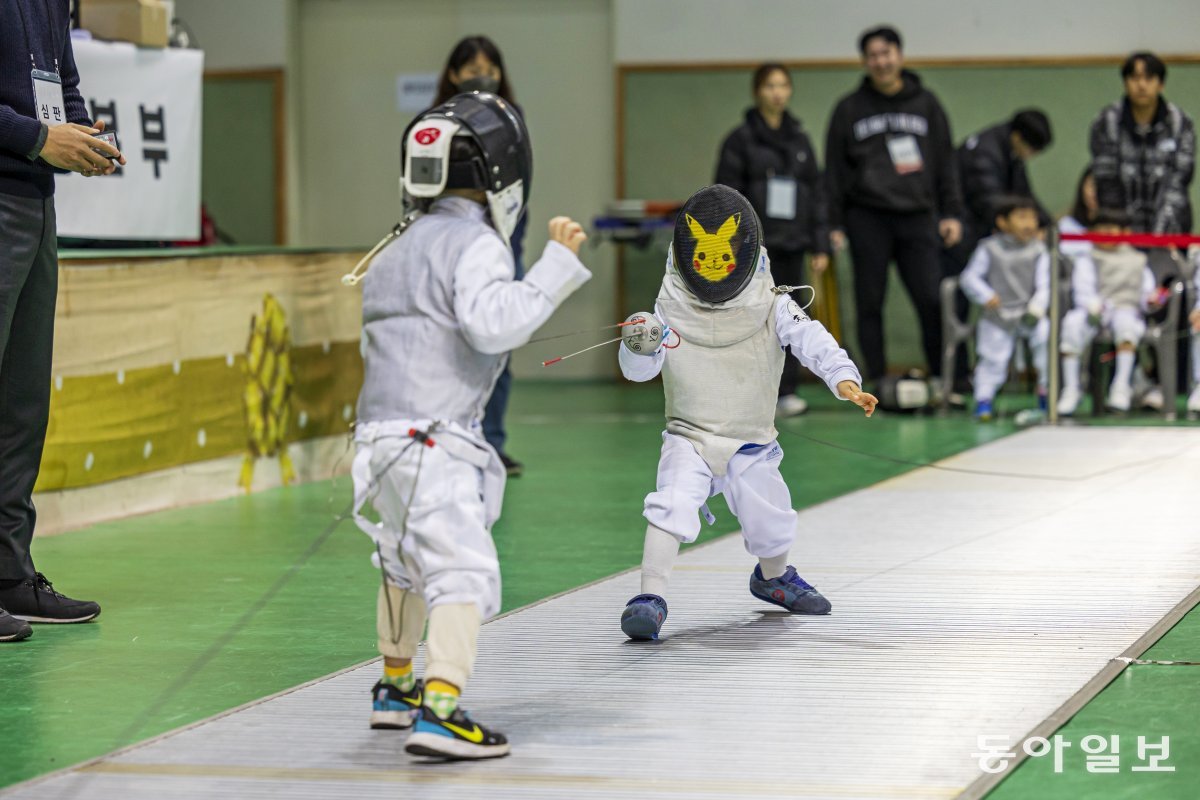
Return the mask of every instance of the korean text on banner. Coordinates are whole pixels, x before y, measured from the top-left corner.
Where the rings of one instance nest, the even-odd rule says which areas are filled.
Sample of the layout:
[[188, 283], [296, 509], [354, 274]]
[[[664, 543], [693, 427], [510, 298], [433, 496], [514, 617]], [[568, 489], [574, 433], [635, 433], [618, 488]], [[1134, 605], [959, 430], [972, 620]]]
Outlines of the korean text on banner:
[[128, 164], [107, 177], [87, 178], [74, 174], [57, 177], [56, 204], [59, 235], [71, 237], [142, 240], [175, 240], [199, 238], [201, 177], [201, 127], [203, 52], [196, 50], [138, 48], [129, 44], [75, 40], [72, 44], [80, 76], [80, 90], [92, 120], [104, 120], [109, 130], [115, 130]]

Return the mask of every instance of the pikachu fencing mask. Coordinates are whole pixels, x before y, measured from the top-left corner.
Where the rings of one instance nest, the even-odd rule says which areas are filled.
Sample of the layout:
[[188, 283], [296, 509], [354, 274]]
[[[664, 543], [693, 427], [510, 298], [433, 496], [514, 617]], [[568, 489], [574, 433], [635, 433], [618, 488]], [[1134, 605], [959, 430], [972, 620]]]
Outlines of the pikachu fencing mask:
[[750, 282], [758, 265], [761, 240], [761, 224], [754, 210], [745, 197], [732, 188], [719, 184], [703, 188], [691, 196], [680, 211], [675, 225], [672, 246], [674, 267], [689, 290], [700, 300], [711, 303], [723, 303], [737, 296]]

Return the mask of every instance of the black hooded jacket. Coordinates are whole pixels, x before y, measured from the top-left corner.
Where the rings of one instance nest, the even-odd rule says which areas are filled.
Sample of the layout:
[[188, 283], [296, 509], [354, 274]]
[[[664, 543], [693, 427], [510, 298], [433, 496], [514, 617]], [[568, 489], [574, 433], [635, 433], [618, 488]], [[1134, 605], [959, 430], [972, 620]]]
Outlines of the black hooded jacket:
[[[764, 243], [769, 251], [793, 252], [806, 251], [829, 253], [828, 217], [820, 170], [809, 138], [798, 120], [785, 111], [779, 130], [770, 128], [758, 110], [752, 107], [745, 114], [745, 122], [729, 134], [721, 146], [715, 182], [727, 185], [743, 194], [758, 213], [763, 226]], [[796, 216], [792, 220], [770, 218], [766, 213], [768, 180], [773, 176], [790, 176], [796, 181]]]
[[[831, 226], [840, 229], [845, 208], [852, 205], [900, 213], [933, 212], [940, 218], [961, 217], [962, 201], [949, 123], [937, 98], [923, 87], [916, 73], [904, 70], [902, 91], [890, 96], [879, 92], [866, 76], [859, 88], [841, 99], [833, 112], [828, 132], [825, 158]], [[893, 161], [889, 146], [891, 139], [898, 146], [906, 143], [906, 136], [915, 140], [921, 161], [920, 167], [903, 173]]]
[[[1006, 122], [988, 128], [969, 137], [957, 152], [958, 166], [965, 208], [963, 219], [965, 240], [975, 241], [990, 234], [994, 225], [994, 204], [1003, 195], [1034, 197], [1024, 163], [1013, 151], [1011, 140], [1011, 125]], [[1050, 223], [1051, 217], [1038, 202], [1039, 224], [1044, 227]]]

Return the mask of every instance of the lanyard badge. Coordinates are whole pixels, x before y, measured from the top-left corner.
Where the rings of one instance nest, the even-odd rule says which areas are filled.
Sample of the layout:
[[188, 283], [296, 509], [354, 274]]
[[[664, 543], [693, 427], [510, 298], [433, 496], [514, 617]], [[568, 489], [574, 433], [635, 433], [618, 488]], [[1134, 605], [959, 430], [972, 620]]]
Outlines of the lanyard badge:
[[64, 102], [61, 77], [55, 72], [34, 69], [31, 71], [35, 98], [35, 117], [49, 127], [53, 127], [63, 124], [67, 121]]

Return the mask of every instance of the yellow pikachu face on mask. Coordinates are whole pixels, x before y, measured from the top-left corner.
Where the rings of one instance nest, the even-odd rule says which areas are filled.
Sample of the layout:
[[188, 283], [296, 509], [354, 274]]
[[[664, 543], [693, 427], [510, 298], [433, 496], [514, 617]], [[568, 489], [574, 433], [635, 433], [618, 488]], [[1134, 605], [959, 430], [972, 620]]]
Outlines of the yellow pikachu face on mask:
[[690, 215], [685, 215], [687, 225], [696, 242], [696, 246], [692, 260], [692, 267], [701, 277], [710, 282], [724, 281], [737, 268], [736, 253], [731, 244], [738, 231], [741, 220], [741, 213], [735, 213], [726, 220], [715, 233], [709, 234], [701, 224]]

